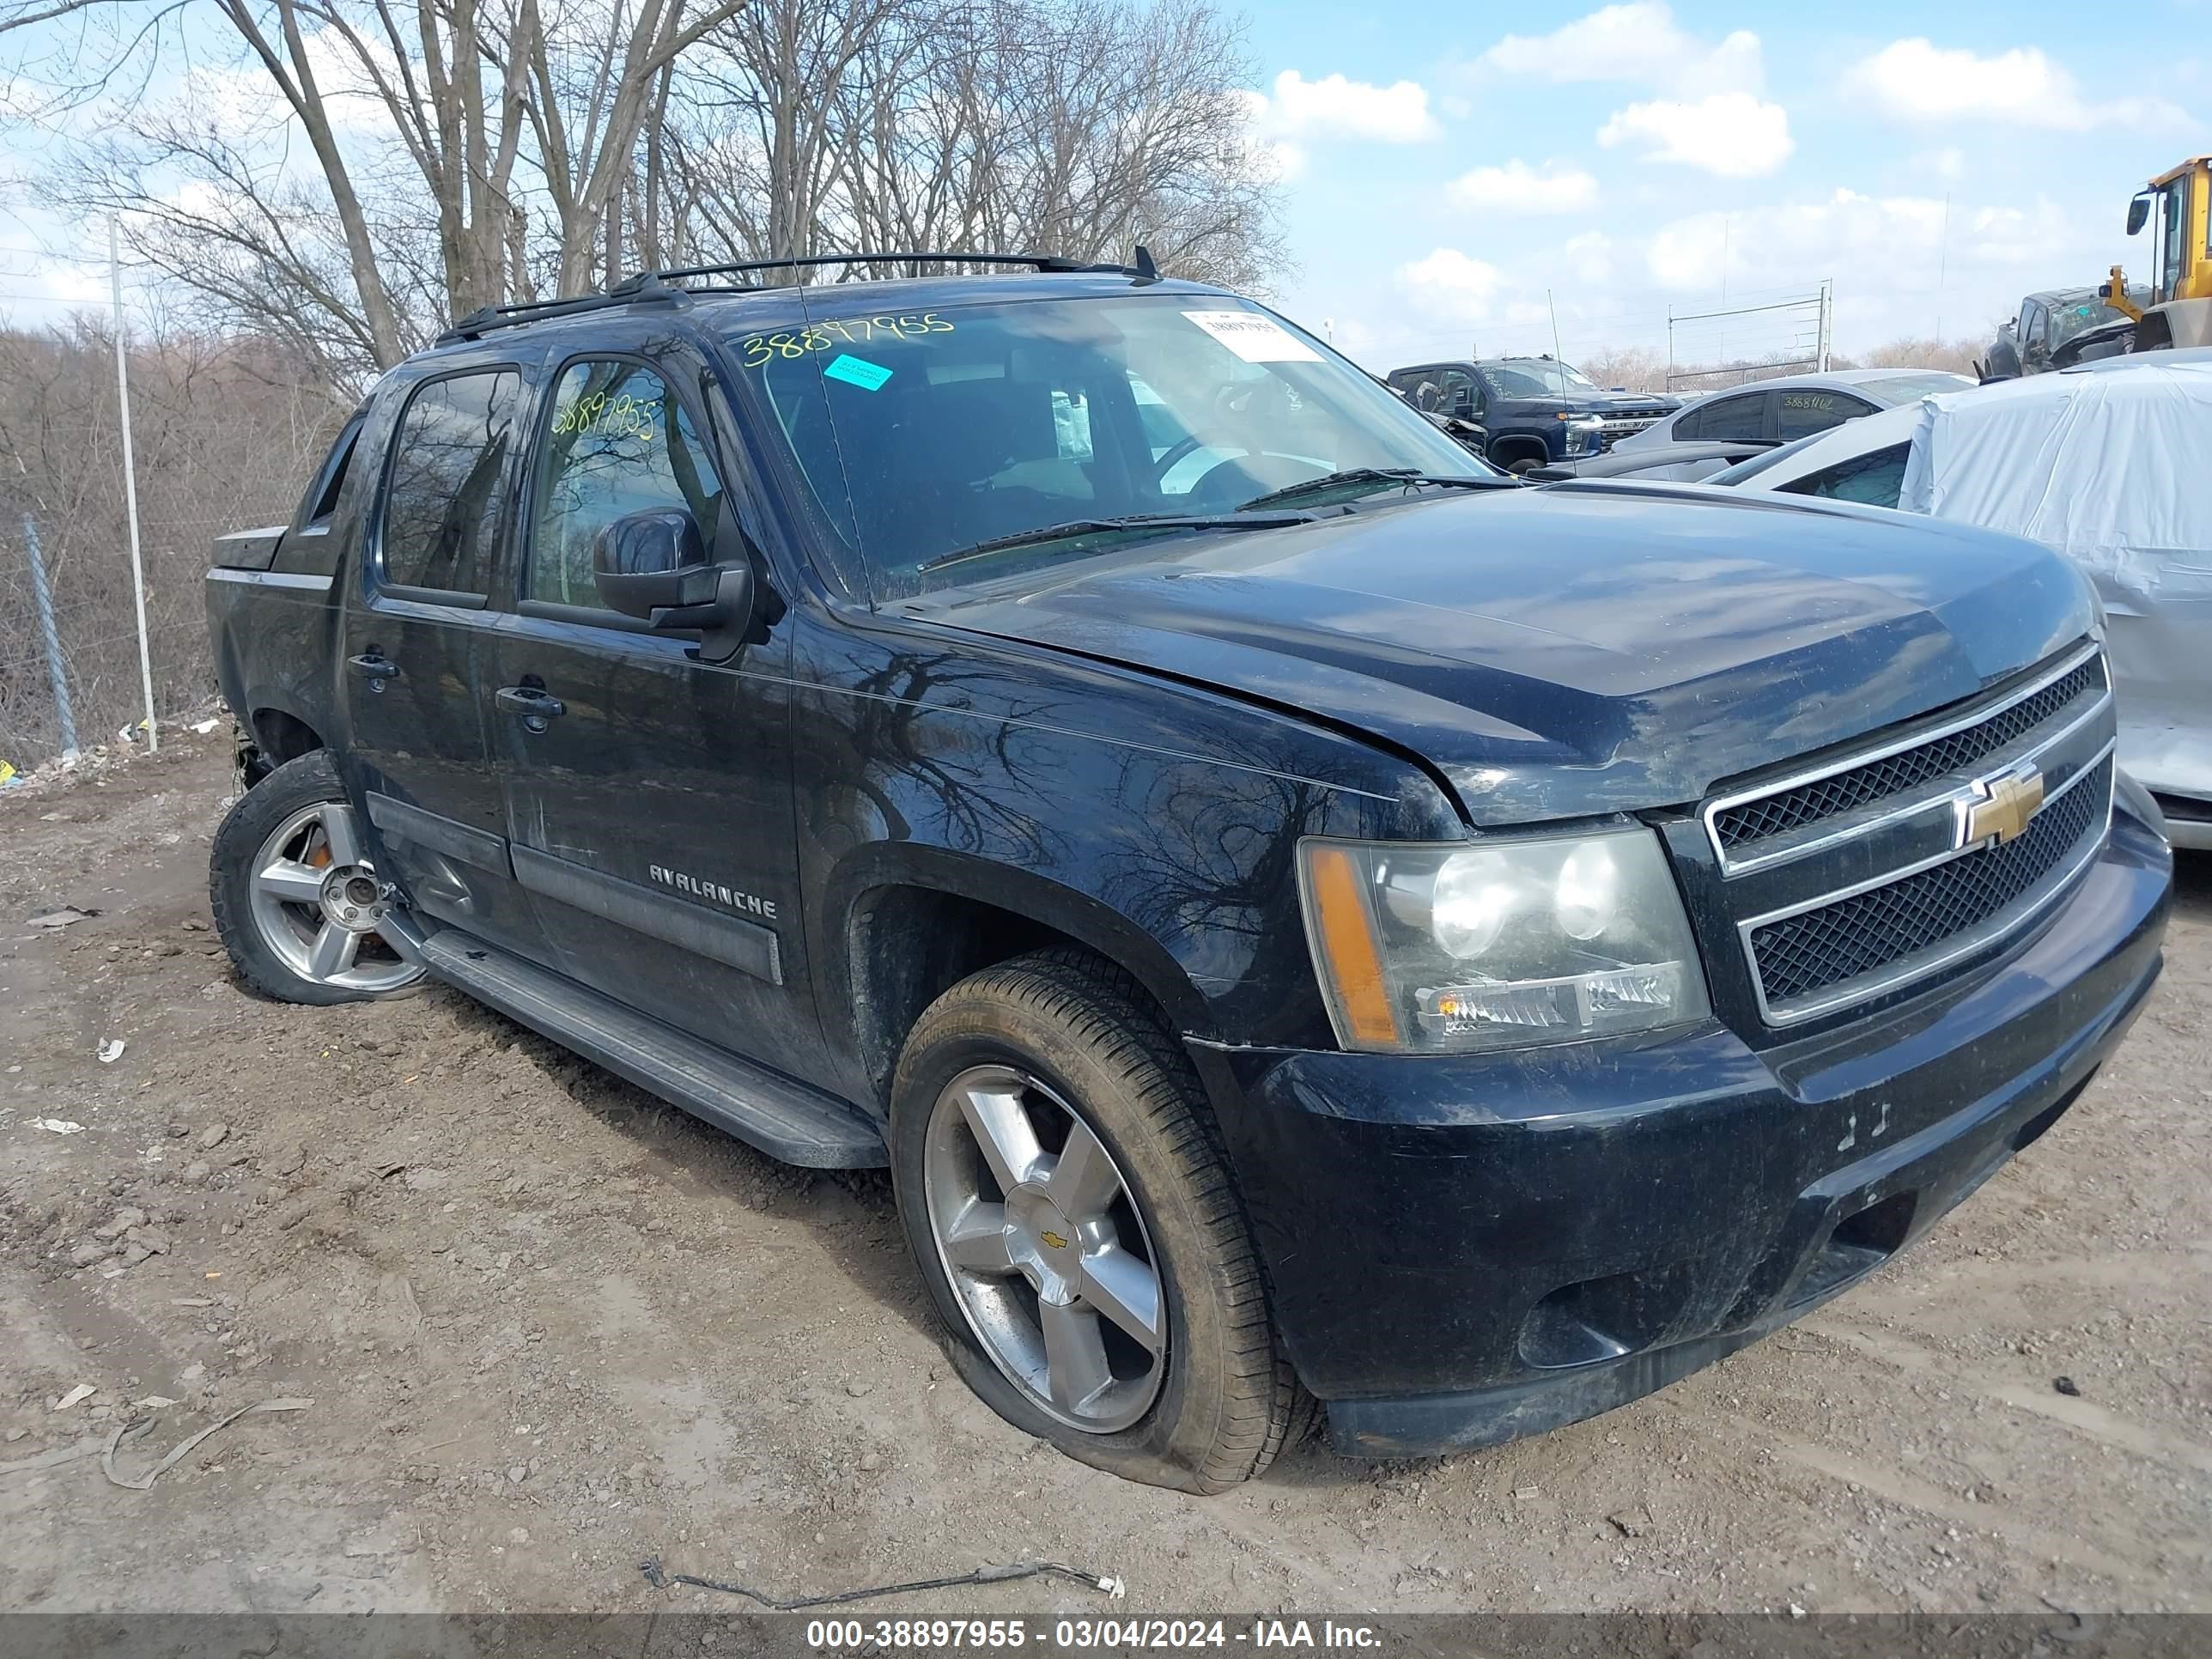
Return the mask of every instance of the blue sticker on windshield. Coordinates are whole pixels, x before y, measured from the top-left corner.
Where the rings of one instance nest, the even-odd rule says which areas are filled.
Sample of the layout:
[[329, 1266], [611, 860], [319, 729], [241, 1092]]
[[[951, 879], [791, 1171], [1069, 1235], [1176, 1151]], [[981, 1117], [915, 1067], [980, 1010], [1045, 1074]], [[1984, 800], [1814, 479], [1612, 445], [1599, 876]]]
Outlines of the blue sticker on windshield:
[[872, 392], [880, 389], [892, 375], [892, 369], [842, 353], [827, 365], [823, 371], [824, 377], [842, 381]]

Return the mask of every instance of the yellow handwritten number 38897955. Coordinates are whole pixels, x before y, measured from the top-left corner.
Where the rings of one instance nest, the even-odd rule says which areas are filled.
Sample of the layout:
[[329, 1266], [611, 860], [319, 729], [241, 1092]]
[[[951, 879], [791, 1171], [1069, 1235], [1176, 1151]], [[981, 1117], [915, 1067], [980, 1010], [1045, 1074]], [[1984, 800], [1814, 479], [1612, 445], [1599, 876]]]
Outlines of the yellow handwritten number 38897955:
[[888, 315], [828, 321], [800, 330], [748, 337], [739, 343], [745, 367], [760, 368], [778, 358], [799, 359], [811, 352], [836, 349], [843, 345], [865, 343], [881, 332], [903, 340], [930, 333], [954, 331], [954, 325], [933, 313]]

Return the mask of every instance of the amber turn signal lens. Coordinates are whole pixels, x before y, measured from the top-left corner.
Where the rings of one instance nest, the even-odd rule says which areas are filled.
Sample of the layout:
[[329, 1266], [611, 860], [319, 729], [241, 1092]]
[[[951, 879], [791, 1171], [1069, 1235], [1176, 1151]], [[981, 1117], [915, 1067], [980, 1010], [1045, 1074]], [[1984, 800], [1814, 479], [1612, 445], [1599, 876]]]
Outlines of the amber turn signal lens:
[[1343, 848], [1310, 843], [1307, 848], [1310, 891], [1318, 941], [1345, 1029], [1340, 1034], [1363, 1048], [1395, 1048], [1399, 1038], [1368, 907], [1360, 890], [1358, 868], [1352, 855]]

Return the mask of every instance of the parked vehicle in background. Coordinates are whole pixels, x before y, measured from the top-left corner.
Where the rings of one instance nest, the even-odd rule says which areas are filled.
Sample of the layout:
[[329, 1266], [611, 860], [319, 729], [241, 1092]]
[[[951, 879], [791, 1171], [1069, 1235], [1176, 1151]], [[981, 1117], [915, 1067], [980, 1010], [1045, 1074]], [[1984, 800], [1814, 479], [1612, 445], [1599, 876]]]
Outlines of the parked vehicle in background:
[[2120, 266], [2115, 265], [2099, 292], [2136, 322], [2127, 348], [2131, 351], [2212, 346], [2212, 155], [2189, 158], [2154, 179], [2130, 201], [2125, 233], [2132, 238], [2149, 224], [2154, 229], [2154, 269], [2147, 302], [2136, 304]]
[[1486, 459], [1489, 444], [1489, 431], [1478, 422], [1458, 416], [1439, 413], [1429, 413], [1425, 418], [1474, 456]]
[[1648, 449], [1629, 449], [1542, 466], [1524, 475], [1526, 482], [1538, 483], [1574, 477], [1634, 479], [1648, 482], [1698, 482], [1766, 451], [1764, 444], [1738, 442], [1674, 443]]
[[1616, 445], [1622, 452], [1647, 453], [1669, 444], [1723, 441], [1774, 446], [1790, 442], [1936, 392], [1971, 387], [1977, 382], [1966, 376], [1939, 371], [1904, 369], [1858, 369], [1778, 377], [1732, 387], [1705, 396]]
[[[2015, 315], [2000, 327], [1984, 361], [1978, 367], [1984, 381], [2016, 378], [2062, 368], [2080, 358], [2080, 337], [2128, 320], [2124, 313], [2102, 299], [2097, 288], [2083, 287], [2030, 294], [2022, 298]], [[2147, 289], [2134, 291], [2147, 299]], [[2125, 348], [2117, 343], [2112, 348], [2116, 352]]]
[[1486, 459], [1506, 471], [1521, 474], [1547, 464], [1601, 453], [1680, 407], [1680, 399], [1662, 395], [1601, 390], [1577, 369], [1547, 356], [1531, 357], [1455, 361], [1412, 366], [1392, 371], [1386, 381], [1425, 414], [1448, 416], [1484, 428]]
[[[1391, 1457], [1500, 1442], [1604, 1412], [1707, 1364], [1840, 1293], [1913, 1240], [2070, 1109], [2159, 973], [2172, 864], [2149, 805], [2112, 767], [2112, 708], [2088, 584], [2042, 547], [1960, 527], [1635, 484], [1517, 485], [1484, 466], [1324, 343], [1241, 296], [1156, 271], [1006, 257], [1022, 274], [768, 287], [776, 264], [658, 273], [603, 295], [475, 315], [380, 379], [284, 528], [224, 543], [206, 589], [220, 682], [244, 729], [244, 790], [214, 843], [213, 915], [242, 978], [272, 998], [327, 1005], [441, 979], [773, 1155], [811, 1167], [888, 1166], [903, 1233], [964, 1380], [1009, 1422], [1106, 1471], [1202, 1492], [1250, 1477], [1324, 1404], [1340, 1449]], [[737, 1306], [711, 1339], [747, 1340]]]
[[2030, 538], [2067, 556], [2092, 577], [2103, 604], [2120, 725], [2120, 761], [2159, 800], [2177, 846], [2212, 849], [2212, 489], [2197, 484], [2212, 453], [2212, 349], [2197, 349], [2113, 358], [1884, 413], [1747, 463], [1709, 480], [1724, 487], [1889, 507]]

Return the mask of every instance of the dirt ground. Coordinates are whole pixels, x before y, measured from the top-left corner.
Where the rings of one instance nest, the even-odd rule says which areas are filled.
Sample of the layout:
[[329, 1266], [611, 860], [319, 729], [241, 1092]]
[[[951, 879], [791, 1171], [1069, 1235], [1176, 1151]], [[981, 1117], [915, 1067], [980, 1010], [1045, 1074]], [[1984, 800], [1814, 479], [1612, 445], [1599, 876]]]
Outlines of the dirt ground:
[[[1907, 1257], [1798, 1326], [1636, 1406], [1534, 1441], [1440, 1462], [1368, 1465], [1305, 1444], [1246, 1489], [1201, 1500], [1121, 1483], [1070, 1462], [999, 1421], [955, 1379], [898, 1235], [886, 1181], [786, 1170], [443, 988], [392, 1004], [324, 1010], [270, 1006], [240, 993], [208, 927], [204, 863], [230, 781], [221, 732], [86, 779], [0, 791], [0, 1608], [46, 1610], [617, 1610], [727, 1605], [702, 1591], [649, 1589], [640, 1561], [798, 1595], [1042, 1556], [1125, 1578], [1129, 1611], [2212, 1609], [2212, 860], [2186, 864], [2163, 984], [2130, 1040], [2077, 1109]], [[125, 1478], [239, 1406], [280, 1396], [313, 1404], [231, 1424], [141, 1492], [110, 1484], [95, 1457], [22, 1468], [151, 1413], [115, 1456]], [[878, 1603], [869, 1612], [1103, 1612], [1082, 1586], [1036, 1580]], [[31, 925], [64, 904], [100, 914], [58, 929]]]

